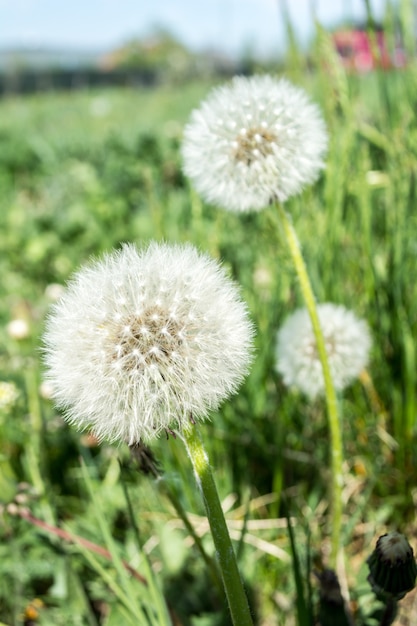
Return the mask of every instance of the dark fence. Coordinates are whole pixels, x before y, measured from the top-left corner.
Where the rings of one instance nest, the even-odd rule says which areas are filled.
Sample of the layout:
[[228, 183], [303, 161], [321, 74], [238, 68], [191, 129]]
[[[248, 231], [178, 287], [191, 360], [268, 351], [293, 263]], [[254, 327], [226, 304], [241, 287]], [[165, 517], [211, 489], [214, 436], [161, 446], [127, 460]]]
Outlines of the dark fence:
[[50, 90], [68, 90], [115, 86], [152, 86], [160, 82], [160, 76], [157, 72], [145, 70], [120, 70], [104, 71], [96, 69], [78, 69], [22, 70], [0, 74], [0, 96], [12, 94], [25, 94]]

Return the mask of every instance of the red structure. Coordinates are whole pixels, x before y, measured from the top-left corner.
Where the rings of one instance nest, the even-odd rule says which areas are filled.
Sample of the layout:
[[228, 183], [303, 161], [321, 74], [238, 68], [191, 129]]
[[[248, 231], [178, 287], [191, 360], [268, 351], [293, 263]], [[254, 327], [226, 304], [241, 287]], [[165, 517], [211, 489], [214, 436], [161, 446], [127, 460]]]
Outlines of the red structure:
[[367, 72], [379, 67], [386, 69], [397, 67], [403, 67], [405, 64], [405, 56], [404, 51], [397, 46], [393, 54], [388, 51], [383, 31], [379, 31], [375, 32], [375, 38], [373, 43], [367, 31], [359, 30], [344, 30], [333, 34], [333, 41], [345, 68], [348, 70], [356, 72]]

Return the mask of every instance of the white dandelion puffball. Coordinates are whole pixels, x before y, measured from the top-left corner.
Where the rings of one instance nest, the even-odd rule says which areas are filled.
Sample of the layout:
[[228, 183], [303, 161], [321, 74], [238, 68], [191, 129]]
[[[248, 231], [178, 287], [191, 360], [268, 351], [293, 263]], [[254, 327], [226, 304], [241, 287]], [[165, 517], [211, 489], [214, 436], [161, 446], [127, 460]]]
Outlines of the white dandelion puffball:
[[[362, 370], [367, 366], [371, 344], [371, 339], [367, 323], [355, 316], [353, 312], [340, 305], [325, 303], [317, 306], [317, 311], [324, 339], [334, 385], [337, 390], [342, 390], [358, 377]], [[324, 379], [316, 342], [309, 315], [307, 309], [299, 309], [289, 317], [279, 331], [277, 336], [276, 355], [276, 369], [282, 375], [284, 383], [288, 386], [294, 386], [312, 398], [324, 392]]]
[[275, 200], [282, 202], [301, 191], [304, 186], [315, 181], [324, 165], [323, 159], [327, 149], [327, 133], [319, 108], [311, 102], [303, 90], [294, 86], [284, 78], [278, 79], [267, 75], [250, 77], [235, 77], [230, 84], [214, 89], [198, 110], [193, 111], [190, 122], [185, 128], [182, 150], [184, 172], [194, 184], [197, 191], [208, 201], [233, 211], [261, 210]]
[[65, 418], [80, 429], [90, 429], [99, 440], [123, 441], [131, 445], [140, 441], [149, 441], [165, 429], [189, 427], [193, 420], [202, 419], [238, 388], [248, 370], [251, 359], [253, 330], [245, 305], [240, 299], [237, 287], [225, 274], [219, 264], [190, 245], [173, 245], [152, 243], [144, 251], [128, 245], [83, 268], [74, 276], [65, 293], [54, 306], [48, 319], [44, 337], [47, 372], [46, 379], [52, 383], [56, 403], [66, 410]]

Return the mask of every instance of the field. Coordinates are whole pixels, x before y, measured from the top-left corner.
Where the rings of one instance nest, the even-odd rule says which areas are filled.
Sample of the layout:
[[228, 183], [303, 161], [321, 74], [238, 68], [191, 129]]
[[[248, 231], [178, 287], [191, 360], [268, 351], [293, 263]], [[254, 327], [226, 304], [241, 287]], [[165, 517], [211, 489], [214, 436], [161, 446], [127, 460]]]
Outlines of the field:
[[[251, 371], [242, 388], [200, 428], [212, 464], [230, 532], [258, 625], [303, 624], [300, 606], [300, 570], [305, 594], [318, 603], [318, 582], [311, 573], [327, 563], [330, 517], [329, 500], [330, 444], [324, 399], [309, 400], [301, 393], [285, 387], [275, 368], [275, 336], [285, 318], [304, 303], [282, 233], [274, 231], [271, 209], [242, 215], [204, 204], [182, 173], [180, 151], [183, 124], [213, 85], [198, 83], [145, 91], [123, 90], [36, 95], [0, 101], [0, 505], [0, 622], [9, 626], [25, 624], [111, 626], [130, 624], [213, 626], [231, 623], [200, 550], [211, 556], [213, 549], [204, 509], [184, 447], [178, 438], [162, 436], [151, 448], [163, 476], [138, 471], [127, 447], [102, 444], [68, 426], [56, 410], [42, 379], [41, 339], [46, 313], [73, 271], [89, 259], [131, 241], [141, 247], [149, 241], [190, 242], [222, 262], [228, 274], [238, 282], [256, 328], [256, 352]], [[326, 168], [317, 183], [285, 204], [299, 238], [317, 301], [343, 304], [369, 323], [373, 340], [369, 367], [339, 398], [344, 449], [343, 532], [347, 579], [357, 626], [378, 625], [378, 605], [367, 582], [367, 559], [380, 535], [394, 529], [405, 533], [413, 546], [417, 532], [415, 520], [416, 478], [417, 196], [417, 128], [416, 119], [417, 67], [412, 61], [406, 69], [347, 76], [323, 43], [316, 67], [308, 70], [297, 56], [285, 74], [321, 106], [331, 139]], [[297, 554], [291, 549], [286, 514], [292, 519]], [[201, 537], [201, 550], [196, 549], [196, 537]]]

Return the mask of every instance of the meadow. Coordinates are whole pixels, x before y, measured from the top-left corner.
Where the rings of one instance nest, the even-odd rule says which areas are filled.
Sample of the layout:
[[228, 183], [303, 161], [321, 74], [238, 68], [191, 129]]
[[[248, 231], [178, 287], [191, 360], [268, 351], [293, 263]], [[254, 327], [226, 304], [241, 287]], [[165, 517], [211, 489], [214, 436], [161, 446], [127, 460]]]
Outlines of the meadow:
[[[132, 624], [199, 626], [227, 625], [231, 621], [196, 542], [209, 557], [213, 551], [208, 525], [187, 455], [178, 439], [162, 436], [151, 449], [162, 475], [157, 480], [143, 461], [135, 464], [127, 447], [102, 444], [68, 426], [55, 408], [42, 377], [41, 338], [46, 314], [73, 271], [89, 259], [131, 241], [141, 247], [149, 241], [189, 242], [218, 259], [240, 287], [256, 329], [254, 364], [242, 388], [201, 427], [216, 478], [229, 529], [257, 623], [266, 626], [314, 623], [300, 609], [300, 590], [303, 586], [307, 606], [318, 603], [319, 585], [312, 572], [325, 566], [328, 553], [329, 436], [323, 399], [311, 401], [295, 389], [287, 389], [275, 369], [275, 340], [280, 325], [303, 301], [283, 237], [275, 231], [269, 210], [241, 215], [204, 204], [182, 173], [180, 151], [183, 124], [212, 86], [206, 82], [170, 87], [40, 94], [24, 98], [8, 97], [0, 102], [0, 623], [12, 626], [27, 624], [90, 626]], [[316, 184], [285, 203], [299, 237], [317, 301], [343, 304], [369, 323], [373, 341], [369, 368], [339, 398], [344, 446], [343, 533], [351, 605], [357, 626], [378, 625], [378, 604], [367, 582], [367, 560], [378, 536], [391, 529], [404, 532], [413, 546], [416, 537], [415, 504], [417, 496], [416, 457], [417, 218], [416, 213], [417, 135], [416, 115], [417, 65], [413, 59], [401, 70], [375, 71], [365, 75], [346, 74], [324, 35], [311, 69], [294, 50], [284, 75], [305, 90], [322, 109], [330, 139], [326, 167]], [[409, 607], [403, 613], [401, 624], [415, 624]], [[286, 517], [291, 519], [296, 549], [292, 546]]]

